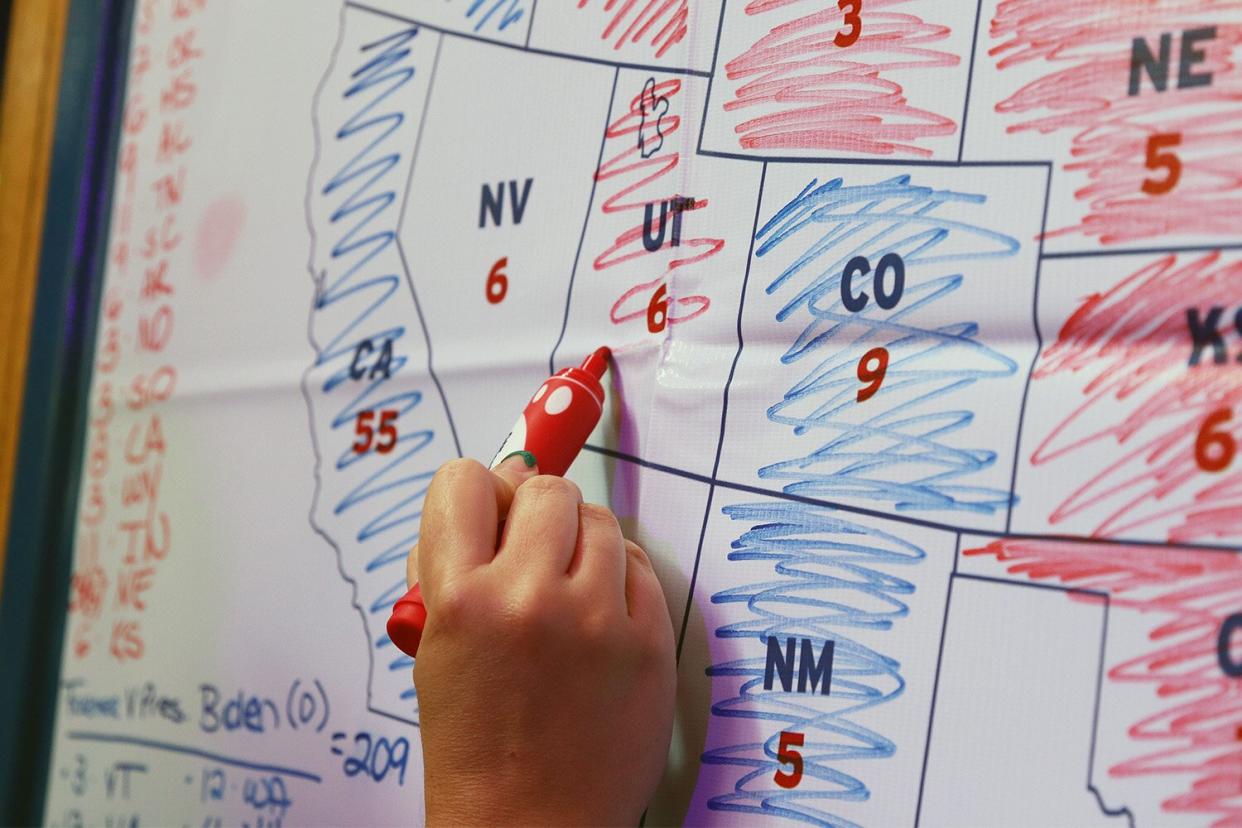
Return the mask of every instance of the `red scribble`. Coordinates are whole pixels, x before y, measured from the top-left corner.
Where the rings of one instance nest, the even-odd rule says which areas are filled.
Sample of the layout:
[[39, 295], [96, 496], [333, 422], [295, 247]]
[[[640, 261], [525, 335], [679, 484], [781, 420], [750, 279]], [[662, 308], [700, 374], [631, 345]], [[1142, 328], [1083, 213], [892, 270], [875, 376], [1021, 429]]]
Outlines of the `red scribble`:
[[79, 614], [91, 618], [98, 618], [102, 610], [104, 596], [107, 590], [107, 575], [98, 563], [78, 567], [71, 577], [71, 594], [69, 612]]
[[[176, 388], [177, 366], [168, 362], [152, 366], [148, 356], [165, 352], [173, 339], [180, 249], [184, 241], [180, 222], [194, 178], [184, 155], [194, 144], [188, 111], [198, 97], [197, 65], [204, 55], [196, 25], [177, 22], [204, 9], [203, 0], [144, 0], [138, 13], [124, 123], [126, 139], [118, 157], [117, 217], [109, 242], [113, 246], [95, 360], [96, 381], [90, 416], [74, 573], [71, 585], [72, 653], [83, 659], [111, 632], [105, 652], [118, 661], [141, 660], [147, 648], [140, 620], [153, 600], [160, 562], [170, 553], [173, 522], [161, 503], [160, 490], [166, 445], [159, 413]], [[206, 210], [195, 243], [195, 263], [199, 273], [208, 279], [224, 268], [242, 226], [243, 206], [234, 198], [218, 200]]]
[[[832, 3], [815, 2], [815, 12], [778, 24], [742, 54], [726, 63], [725, 70], [729, 80], [747, 79], [723, 109], [763, 112], [733, 127], [745, 149], [821, 149], [877, 155], [907, 154], [927, 158], [933, 151], [912, 143], [927, 138], [954, 134], [958, 127], [955, 119], [909, 104], [901, 84], [884, 75], [897, 70], [918, 71], [959, 66], [959, 56], [928, 47], [949, 37], [950, 27], [925, 22], [915, 14], [880, 11], [912, 0], [867, 0], [862, 9], [861, 36], [851, 45], [841, 49], [833, 40], [843, 29], [843, 12]], [[754, 0], [744, 9], [748, 15], [759, 15], [794, 4], [798, 0]]]
[[[1041, 439], [1029, 459], [1036, 466], [1067, 459], [1056, 478], [1074, 487], [1047, 519], [1053, 525], [1098, 506], [1109, 509], [1089, 533], [1095, 537], [1125, 536], [1150, 524], [1179, 520], [1166, 531], [1169, 542], [1183, 543], [1242, 536], [1242, 459], [1226, 472], [1211, 475], [1196, 467], [1194, 445], [1200, 426], [1213, 410], [1232, 405], [1239, 415], [1229, 426], [1242, 445], [1242, 364], [1214, 365], [1210, 346], [1202, 353], [1199, 366], [1187, 366], [1192, 347], [1186, 319], [1186, 305], [1232, 307], [1241, 299], [1242, 261], [1221, 262], [1220, 252], [1181, 259], [1174, 254], [1158, 258], [1104, 292], [1089, 295], [1063, 325], [1055, 343], [1045, 349], [1032, 377], [1035, 382], [1066, 372], [1088, 376], [1081, 401]], [[1121, 453], [1104, 468], [1082, 468], [1086, 481], [1070, 476], [1078, 449], [1100, 443], [1117, 446]], [[1116, 417], [1120, 404], [1128, 403], [1121, 418]]]
[[[648, 296], [663, 282], [667, 285], [669, 293], [667, 320], [669, 325], [690, 321], [707, 311], [711, 300], [704, 295], [677, 296], [674, 276], [677, 270], [710, 258], [724, 248], [724, 240], [717, 238], [681, 238], [679, 248], [666, 244], [652, 253], [643, 246], [643, 218], [646, 205], [686, 198], [668, 189], [668, 177], [681, 163], [681, 153], [672, 146], [672, 137], [681, 130], [682, 118], [670, 109], [683, 84], [680, 79], [671, 79], [655, 85], [654, 96], [667, 100], [667, 109], [655, 126], [648, 124], [647, 129], [658, 129], [660, 150], [643, 157], [639, 137], [643, 124], [643, 91], [633, 97], [627, 111], [608, 126], [606, 132], [606, 150], [614, 153], [601, 162], [595, 177], [601, 183], [613, 181], [617, 188], [602, 201], [601, 210], [604, 215], [632, 211], [638, 222], [617, 236], [612, 244], [593, 260], [594, 270], [600, 271], [650, 256], [687, 248], [694, 251], [685, 256], [670, 258], [659, 276], [635, 284], [622, 293], [610, 310], [611, 322], [620, 324], [647, 316]], [[697, 215], [710, 205], [707, 198], [694, 198], [692, 202], [687, 200], [683, 209]], [[689, 308], [688, 313], [674, 313], [676, 308]]]
[[[1073, 587], [1108, 592], [1110, 604], [1110, 630], [1141, 624], [1152, 649], [1108, 666], [1107, 677], [1112, 682], [1148, 685], [1158, 709], [1140, 718], [1126, 730], [1136, 755], [1108, 768], [1113, 778], [1189, 775], [1186, 790], [1161, 802], [1163, 812], [1220, 816], [1214, 826], [1242, 825], [1242, 747], [1236, 739], [1237, 722], [1242, 715], [1242, 682], [1223, 674], [1216, 655], [1217, 640], [1223, 619], [1242, 608], [1242, 557], [1233, 554], [1175, 549], [1011, 539], [999, 539], [982, 548], [964, 550], [966, 556], [988, 555], [1009, 564], [1006, 571], [1035, 580], [1053, 579]], [[1242, 644], [1231, 642], [1231, 657], [1237, 660]], [[1097, 600], [1093, 596], [1070, 593], [1075, 600]]]
[[[1076, 0], [1003, 0], [991, 25], [991, 36], [998, 43], [989, 50], [1000, 70], [1041, 59], [1056, 71], [1027, 84], [995, 107], [997, 112], [1026, 118], [1008, 126], [1007, 132], [1072, 130], [1071, 157], [1062, 169], [1087, 175], [1088, 183], [1074, 194], [1088, 210], [1080, 223], [1048, 231], [1046, 237], [1082, 234], [1107, 245], [1178, 233], [1237, 235], [1237, 218], [1242, 209], [1242, 76], [1230, 55], [1242, 40], [1242, 25], [1217, 23], [1242, 9], [1239, 0], [1178, 0], [1156, 4], [1122, 0], [1085, 4]], [[1156, 91], [1144, 73], [1139, 95], [1128, 96], [1132, 40], [1143, 37], [1157, 53], [1160, 34], [1172, 33], [1169, 86], [1164, 93]], [[1183, 164], [1179, 183], [1167, 195], [1151, 196], [1141, 190], [1144, 179], [1161, 176], [1145, 166], [1148, 136], [1181, 132], [1182, 140], [1176, 151]], [[1194, 71], [1213, 73], [1211, 86], [1177, 89], [1181, 31], [1205, 24], [1192, 22], [1196, 18], [1216, 25], [1216, 39], [1195, 44], [1206, 56]]]
[[[619, 51], [627, 43], [638, 43], [650, 33], [649, 45], [656, 50], [655, 57], [662, 57], [670, 48], [683, 40], [687, 33], [687, 21], [689, 13], [688, 0], [646, 0], [645, 5], [638, 0], [606, 0], [602, 8], [605, 13], [615, 12], [599, 38], [603, 41], [617, 36], [612, 48]], [[577, 8], [584, 9], [591, 0], [579, 0]]]

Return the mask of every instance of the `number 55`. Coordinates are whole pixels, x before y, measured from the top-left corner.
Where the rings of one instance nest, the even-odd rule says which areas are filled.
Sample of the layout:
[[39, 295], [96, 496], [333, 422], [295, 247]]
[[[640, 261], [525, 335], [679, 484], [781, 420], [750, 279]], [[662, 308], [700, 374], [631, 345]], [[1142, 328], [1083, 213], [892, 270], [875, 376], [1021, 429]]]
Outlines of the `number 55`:
[[[356, 454], [366, 453], [372, 446], [376, 431], [370, 426], [376, 412], [370, 410], [358, 412], [355, 429], [358, 439], [351, 447]], [[378, 432], [382, 438], [386, 438], [386, 442], [375, 442], [374, 447], [377, 453], [384, 454], [389, 453], [395, 446], [398, 436], [394, 421], [399, 413], [395, 410], [385, 410], [380, 413]]]
[[778, 786], [789, 789], [793, 788], [799, 784], [803, 774], [803, 759], [801, 753], [790, 748], [790, 746], [802, 746], [804, 742], [804, 734], [791, 732], [781, 732], [777, 752], [777, 757], [780, 762], [792, 765], [792, 772], [787, 772], [782, 768], [778, 769], [773, 779]]

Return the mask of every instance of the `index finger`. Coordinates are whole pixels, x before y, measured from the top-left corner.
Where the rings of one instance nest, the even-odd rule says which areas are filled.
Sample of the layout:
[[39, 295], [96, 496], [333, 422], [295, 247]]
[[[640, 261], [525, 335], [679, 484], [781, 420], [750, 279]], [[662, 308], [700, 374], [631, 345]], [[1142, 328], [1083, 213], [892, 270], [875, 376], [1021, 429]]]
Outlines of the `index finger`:
[[490, 562], [495, 555], [500, 523], [506, 517], [517, 487], [537, 473], [532, 455], [506, 457], [492, 472], [471, 459], [460, 459], [444, 464], [436, 473], [424, 501], [420, 537], [407, 558], [407, 583], [411, 585], [418, 581], [436, 580], [451, 571], [468, 569]]

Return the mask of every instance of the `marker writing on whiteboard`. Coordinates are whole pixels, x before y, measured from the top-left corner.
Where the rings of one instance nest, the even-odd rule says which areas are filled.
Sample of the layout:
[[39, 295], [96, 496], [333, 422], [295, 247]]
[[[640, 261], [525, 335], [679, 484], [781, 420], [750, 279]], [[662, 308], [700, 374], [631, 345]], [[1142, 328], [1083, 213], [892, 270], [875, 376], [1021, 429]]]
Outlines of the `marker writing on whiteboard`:
[[[568, 470], [603, 414], [604, 390], [600, 381], [607, 367], [610, 354], [609, 348], [601, 347], [588, 356], [581, 366], [563, 369], [543, 383], [527, 405], [490, 465], [492, 469], [516, 452], [530, 452], [537, 460], [540, 473], [561, 476]], [[389, 637], [400, 650], [410, 656], [416, 656], [427, 617], [419, 586], [416, 582], [407, 594], [395, 603], [386, 627]]]

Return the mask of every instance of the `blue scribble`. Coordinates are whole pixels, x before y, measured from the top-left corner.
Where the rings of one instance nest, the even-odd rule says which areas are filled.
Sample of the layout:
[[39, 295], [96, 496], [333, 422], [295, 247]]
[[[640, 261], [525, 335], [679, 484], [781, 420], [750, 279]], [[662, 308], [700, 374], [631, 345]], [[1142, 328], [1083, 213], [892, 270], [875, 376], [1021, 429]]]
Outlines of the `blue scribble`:
[[[361, 46], [362, 63], [350, 73], [350, 83], [341, 96], [355, 108], [331, 139], [351, 149], [348, 159], [327, 181], [319, 196], [337, 199], [328, 219], [337, 235], [330, 249], [333, 276], [322, 275], [314, 304], [317, 314], [339, 305], [338, 333], [317, 349], [316, 367], [335, 363], [337, 367], [322, 383], [322, 395], [345, 393], [344, 403], [331, 421], [331, 429], [352, 431], [359, 411], [395, 408], [401, 427], [395, 451], [332, 508], [337, 516], [366, 503], [374, 511], [355, 537], [357, 548], [371, 556], [362, 569], [368, 574], [388, 567], [393, 582], [366, 606], [376, 649], [394, 651], [383, 629], [391, 605], [405, 592], [405, 554], [417, 540], [422, 502], [435, 468], [420, 468], [418, 458], [436, 438], [432, 430], [409, 426], [411, 415], [425, 400], [418, 390], [395, 391], [390, 384], [408, 367], [400, 341], [409, 333], [403, 325], [376, 330], [370, 320], [402, 287], [403, 274], [388, 271], [379, 256], [397, 245], [398, 193], [405, 183], [399, 176], [403, 152], [412, 149], [393, 137], [407, 117], [394, 97], [415, 75], [409, 44], [420, 32], [414, 27]], [[359, 383], [349, 379], [349, 364], [359, 342], [392, 340], [395, 354], [390, 374]], [[378, 463], [380, 454], [358, 454], [347, 448], [333, 463], [338, 473], [359, 462]], [[393, 670], [408, 670], [412, 660], [399, 654], [388, 666]], [[402, 699], [414, 696], [412, 688]]]
[[[760, 478], [785, 481], [784, 491], [827, 500], [847, 498], [898, 511], [949, 509], [989, 515], [1010, 506], [1009, 492], [971, 483], [969, 477], [996, 464], [995, 451], [949, 444], [973, 422], [975, 412], [952, 406], [954, 395], [977, 382], [1013, 376], [1017, 363], [978, 341], [978, 323], [954, 320], [919, 328], [910, 317], [945, 321], [961, 313], [950, 297], [964, 284], [961, 263], [1014, 256], [1020, 244], [1013, 238], [937, 214], [986, 203], [986, 196], [911, 185], [910, 175], [899, 175], [877, 184], [847, 187], [841, 179], [810, 183], [757, 231], [756, 257], [798, 243], [792, 262], [765, 288], [767, 294], [794, 291], [774, 317], [781, 323], [804, 311], [809, 319], [780, 358], [783, 364], [807, 363], [807, 373], [766, 412], [769, 419], [817, 441], [809, 453], [759, 468]], [[747, 768], [730, 792], [709, 798], [710, 809], [789, 818], [814, 824], [854, 828], [855, 823], [824, 808], [831, 802], [870, 800], [867, 782], [840, 767], [841, 762], [888, 759], [898, 751], [893, 740], [859, 721], [859, 715], [902, 696], [906, 684], [898, 661], [853, 639], [854, 630], [887, 632], [910, 612], [906, 602], [916, 586], [891, 570], [921, 564], [925, 550], [888, 532], [847, 520], [838, 509], [795, 502], [774, 501], [724, 507], [725, 516], [752, 526], [733, 542], [729, 562], [771, 562], [773, 578], [714, 593], [713, 604], [744, 604], [751, 617], [716, 628], [717, 639], [743, 639], [754, 656], [711, 665], [708, 676], [740, 679], [736, 695], [712, 705], [713, 717], [771, 722], [767, 740], [719, 747], [703, 754], [703, 763]], [[834, 641], [835, 660], [829, 697], [763, 689], [768, 637]], [[875, 262], [891, 251], [901, 255], [908, 275], [902, 302], [886, 311], [872, 302], [856, 314], [844, 310], [840, 289], [845, 263], [859, 254]], [[821, 784], [786, 790], [775, 785], [778, 740], [783, 730], [804, 733], [803, 776]], [[856, 369], [863, 353], [880, 344], [891, 352], [885, 380], [873, 397], [859, 403]]]
[[[775, 316], [782, 322], [804, 309], [811, 319], [781, 358], [782, 363], [809, 362], [809, 372], [766, 412], [772, 421], [791, 426], [796, 435], [810, 435], [818, 444], [807, 454], [759, 469], [761, 479], [790, 481], [784, 491], [829, 500], [856, 498], [879, 502], [898, 512], [948, 510], [991, 515], [1010, 508], [1010, 491], [962, 481], [996, 464], [995, 450], [961, 446], [949, 442], [974, 422], [974, 411], [952, 406], [953, 397], [981, 380], [1008, 378], [1018, 370], [1017, 362], [978, 341], [978, 323], [957, 320], [930, 327], [917, 327], [908, 317], [952, 318], [961, 306], [951, 301], [965, 278], [952, 268], [965, 262], [1012, 257], [1020, 248], [1016, 238], [934, 214], [949, 205], [984, 205], [986, 196], [912, 185], [906, 174], [876, 184], [846, 187], [840, 178], [819, 185], [815, 179], [758, 231], [756, 256], [764, 256], [797, 238], [804, 251], [765, 289], [769, 295], [786, 288], [795, 291]], [[840, 284], [845, 263], [858, 254], [875, 262], [891, 251], [903, 256], [908, 273], [904, 300], [890, 312], [871, 302], [862, 312], [850, 313], [841, 305]], [[857, 365], [864, 352], [879, 344], [891, 352], [887, 375], [879, 391], [865, 403], [857, 403]], [[1003, 279], [1004, 269], [997, 268], [994, 278]]]
[[[914, 584], [871, 567], [916, 565], [926, 556], [921, 548], [891, 534], [846, 520], [836, 510], [787, 502], [728, 506], [722, 510], [729, 518], [754, 525], [733, 542], [728, 561], [772, 561], [775, 579], [725, 590], [712, 596], [713, 604], [744, 603], [753, 618], [716, 629], [717, 638], [766, 642], [768, 636], [808, 638], [818, 647], [830, 639], [836, 644], [830, 697], [833, 710], [822, 710], [823, 696], [763, 689], [765, 650], [757, 649], [758, 656], [712, 665], [708, 676], [742, 678], [736, 696], [713, 704], [711, 714], [722, 718], [755, 719], [776, 724], [766, 742], [730, 745], [705, 752], [702, 762], [749, 768], [730, 793], [711, 798], [709, 809], [786, 817], [824, 825], [853, 826], [849, 821], [814, 806], [825, 800], [863, 801], [871, 795], [863, 782], [831, 766], [834, 760], [881, 759], [892, 756], [897, 747], [886, 737], [851, 718], [900, 696], [906, 687], [898, 662], [850, 638], [851, 629], [888, 631], [895, 620], [909, 615], [903, 597], [914, 593]], [[817, 790], [775, 788], [772, 778], [778, 768], [777, 744], [781, 730], [804, 733], [804, 775], [828, 783]]]
[[465, 18], [474, 21], [473, 32], [480, 32], [494, 17], [494, 23], [497, 31], [503, 31], [509, 26], [521, 20], [525, 14], [524, 0], [468, 0], [469, 4], [464, 11]]

